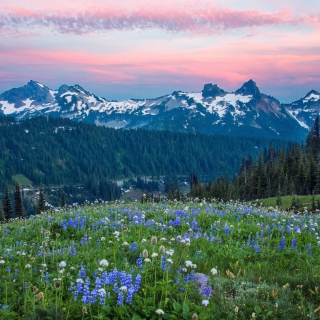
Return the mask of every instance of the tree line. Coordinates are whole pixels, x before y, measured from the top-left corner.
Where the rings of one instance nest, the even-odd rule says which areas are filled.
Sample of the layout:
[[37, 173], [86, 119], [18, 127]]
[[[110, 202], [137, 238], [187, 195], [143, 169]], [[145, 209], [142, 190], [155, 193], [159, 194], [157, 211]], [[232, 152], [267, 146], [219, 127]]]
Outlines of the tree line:
[[[12, 219], [17, 218], [24, 219], [27, 215], [23, 202], [22, 191], [19, 184], [16, 182], [15, 187], [13, 194], [13, 201], [12, 201], [9, 190], [8, 186], [6, 186], [2, 203], [2, 206], [0, 202], [0, 222], [6, 222]], [[46, 202], [44, 194], [42, 189], [40, 189], [39, 194], [38, 200], [35, 213], [40, 214], [46, 210]]]
[[[139, 129], [119, 130], [91, 124], [74, 122], [68, 119], [47, 117], [37, 117], [19, 122], [9, 117], [0, 117], [0, 181], [2, 185], [12, 183], [12, 175], [21, 174], [28, 178], [34, 186], [88, 184], [93, 181], [96, 186], [106, 179], [111, 182], [117, 179], [141, 176], [168, 176], [187, 175], [191, 172], [195, 172], [199, 175], [211, 180], [224, 173], [232, 176], [237, 171], [243, 157], [250, 153], [256, 158], [259, 149], [267, 146], [270, 140], [263, 138], [233, 137], [163, 131], [150, 131]], [[273, 144], [277, 146], [281, 145], [282, 141], [274, 139]]]
[[313, 127], [304, 143], [293, 143], [283, 144], [282, 147], [275, 147], [271, 142], [268, 148], [264, 148], [264, 151], [259, 153], [256, 162], [252, 156], [243, 159], [238, 174], [231, 180], [228, 175], [221, 176], [212, 182], [206, 183], [200, 183], [196, 180], [192, 180], [190, 195], [192, 197], [205, 198], [209, 199], [216, 198], [227, 200], [234, 199], [249, 200], [273, 197], [278, 197], [290, 195], [307, 195], [320, 193], [320, 148], [319, 117], [316, 117]]

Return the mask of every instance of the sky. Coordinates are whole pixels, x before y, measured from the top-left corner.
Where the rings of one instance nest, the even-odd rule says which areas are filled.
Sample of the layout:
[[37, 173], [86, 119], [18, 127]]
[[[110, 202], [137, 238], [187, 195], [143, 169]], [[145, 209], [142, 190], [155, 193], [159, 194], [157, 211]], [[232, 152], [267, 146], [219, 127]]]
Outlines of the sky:
[[85, 0], [0, 0], [0, 92], [24, 85], [31, 79], [42, 83], [52, 89], [56, 89], [63, 84], [73, 85], [78, 84], [90, 91], [109, 100], [123, 100], [131, 98], [153, 98], [177, 91], [201, 91], [205, 83], [212, 83], [229, 92], [235, 91], [246, 81], [253, 78], [262, 92], [274, 96], [282, 102], [291, 102], [303, 97], [312, 89], [320, 91], [320, 1], [310, 0], [191, 0]]

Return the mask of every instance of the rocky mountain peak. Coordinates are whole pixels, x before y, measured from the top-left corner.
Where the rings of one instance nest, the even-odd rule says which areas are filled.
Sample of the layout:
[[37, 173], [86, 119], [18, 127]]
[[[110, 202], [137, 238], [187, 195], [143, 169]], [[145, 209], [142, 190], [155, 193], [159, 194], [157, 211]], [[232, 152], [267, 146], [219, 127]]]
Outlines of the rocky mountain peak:
[[242, 87], [235, 91], [235, 94], [247, 95], [251, 95], [255, 97], [255, 98], [259, 98], [260, 96], [260, 91], [255, 82], [251, 79], [249, 81], [245, 82], [242, 86]]
[[319, 100], [320, 98], [320, 93], [315, 90], [311, 90], [311, 91], [307, 93], [305, 97], [302, 99], [307, 100]]
[[69, 86], [65, 84], [64, 84], [60, 86], [58, 90], [58, 94], [59, 96], [68, 91], [69, 91]]
[[10, 103], [14, 103], [19, 102], [22, 100], [30, 99], [35, 100], [39, 103], [41, 103], [53, 101], [53, 98], [50, 92], [49, 88], [36, 81], [32, 80], [30, 80], [27, 84], [23, 86], [18, 88], [14, 88], [5, 92], [0, 95], [0, 100], [6, 100]]
[[202, 92], [202, 96], [205, 98], [210, 97], [214, 97], [225, 94], [226, 92], [222, 89], [217, 86], [217, 84], [216, 84], [208, 83], [210, 84], [205, 84], [203, 89]]

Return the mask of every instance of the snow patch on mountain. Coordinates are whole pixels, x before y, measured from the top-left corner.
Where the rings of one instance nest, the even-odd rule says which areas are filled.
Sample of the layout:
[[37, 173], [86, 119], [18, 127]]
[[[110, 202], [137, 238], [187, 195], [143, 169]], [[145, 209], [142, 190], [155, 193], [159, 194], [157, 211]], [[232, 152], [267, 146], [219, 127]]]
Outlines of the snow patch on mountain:
[[303, 102], [306, 103], [310, 101], [315, 101], [320, 100], [320, 94], [318, 94], [314, 92], [312, 92], [303, 99]]
[[304, 122], [300, 120], [297, 118], [297, 114], [296, 111], [287, 109], [287, 111], [300, 125], [301, 126], [309, 130], [309, 126]]

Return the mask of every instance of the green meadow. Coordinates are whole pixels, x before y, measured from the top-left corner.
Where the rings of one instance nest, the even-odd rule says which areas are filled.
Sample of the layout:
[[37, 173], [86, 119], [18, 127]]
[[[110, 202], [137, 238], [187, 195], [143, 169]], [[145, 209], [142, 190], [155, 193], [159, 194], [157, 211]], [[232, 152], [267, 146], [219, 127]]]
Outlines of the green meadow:
[[95, 203], [82, 207], [47, 212], [24, 220], [14, 220], [0, 224], [0, 319], [216, 319], [320, 319], [320, 313], [320, 258], [320, 216], [304, 210], [299, 214], [271, 207], [273, 199], [263, 200], [266, 207], [256, 203], [248, 204], [239, 202], [189, 203], [170, 202], [158, 203]]

